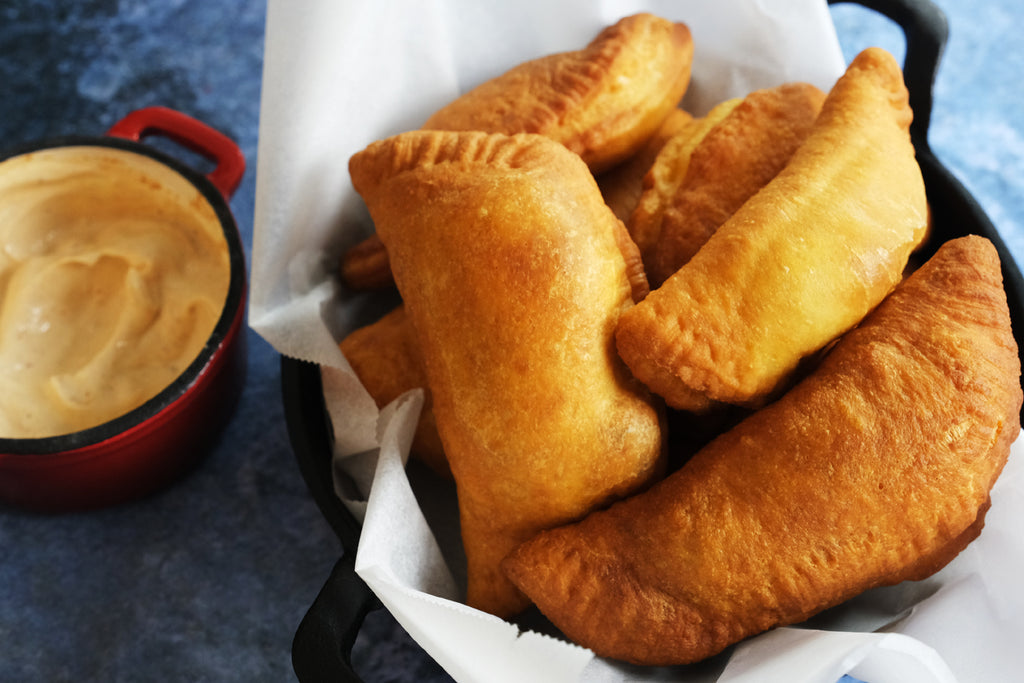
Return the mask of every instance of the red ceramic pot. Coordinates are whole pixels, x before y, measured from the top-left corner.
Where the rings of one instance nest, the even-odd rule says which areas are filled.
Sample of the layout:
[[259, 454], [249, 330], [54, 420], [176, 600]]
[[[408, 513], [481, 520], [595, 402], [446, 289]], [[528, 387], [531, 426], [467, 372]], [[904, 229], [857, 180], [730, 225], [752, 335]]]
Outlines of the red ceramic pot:
[[[56, 512], [96, 508], [135, 499], [157, 491], [185, 473], [203, 457], [236, 406], [244, 379], [245, 355], [243, 323], [246, 282], [244, 253], [236, 223], [227, 203], [245, 172], [245, 158], [233, 140], [200, 122], [174, 110], [156, 107], [138, 110], [125, 117], [101, 137], [67, 137], [26, 146], [1, 157], [0, 161], [39, 151], [75, 146], [119, 149], [157, 162], [195, 187], [217, 216], [228, 246], [230, 270], [227, 298], [212, 332], [199, 354], [183, 373], [151, 399], [127, 413], [99, 425], [71, 433], [40, 438], [0, 438], [0, 502], [37, 511]], [[140, 141], [150, 135], [163, 136], [209, 160], [216, 167], [205, 175], [175, 158]]]

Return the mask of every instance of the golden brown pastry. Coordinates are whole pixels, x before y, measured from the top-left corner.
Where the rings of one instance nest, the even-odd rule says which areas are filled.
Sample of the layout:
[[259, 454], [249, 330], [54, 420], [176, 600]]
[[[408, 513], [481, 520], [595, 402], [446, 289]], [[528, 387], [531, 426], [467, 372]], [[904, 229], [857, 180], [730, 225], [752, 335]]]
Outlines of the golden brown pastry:
[[647, 273], [652, 287], [657, 287], [691, 258], [721, 224], [780, 171], [809, 134], [826, 95], [813, 85], [796, 82], [751, 92], [719, 123], [712, 128], [694, 148], [687, 165], [686, 177], [662, 212], [657, 242], [651, 253]]
[[[418, 347], [417, 337], [403, 305], [399, 306], [376, 322], [350, 332], [338, 345], [361, 383], [374, 400], [378, 408], [382, 408], [407, 391], [419, 388], [425, 390], [425, 397], [409, 455], [420, 460], [441, 476], [450, 477], [451, 473], [437, 428], [432, 405], [432, 398]], [[646, 277], [638, 250], [621, 223], [616, 228], [616, 240], [622, 253], [634, 302], [641, 300], [648, 292]], [[382, 243], [374, 236], [382, 254], [386, 254]], [[388, 266], [388, 279], [392, 275]]]
[[414, 331], [403, 306], [400, 305], [377, 321], [349, 333], [338, 345], [359, 379], [380, 409], [407, 391], [417, 388], [425, 389], [425, 398], [409, 454], [419, 459], [441, 476], [451, 476], [433, 415], [432, 400], [423, 368]]
[[393, 288], [394, 282], [387, 253], [377, 234], [373, 233], [343, 252], [340, 261], [339, 275], [342, 283], [355, 292]]
[[685, 180], [691, 154], [701, 140], [741, 102], [743, 98], [735, 98], [720, 103], [704, 116], [693, 119], [674, 134], [663, 144], [650, 168], [642, 179], [642, 191], [628, 220], [624, 221], [646, 264], [659, 236], [662, 213]]
[[595, 174], [633, 155], [657, 130], [667, 116], [677, 106], [689, 84], [694, 45], [688, 26], [643, 12], [623, 19], [601, 31], [584, 49], [550, 55], [519, 64], [507, 72], [480, 85], [434, 113], [421, 128], [444, 130], [471, 130], [506, 133], [535, 133], [550, 137], [580, 155]]
[[642, 664], [672, 664], [701, 660], [744, 638], [781, 624], [795, 623], [870, 588], [924, 577], [942, 567], [979, 532], [991, 489], [1020, 430], [1020, 366], [995, 249], [984, 237], [966, 237], [948, 243], [833, 349], [817, 371], [780, 398], [711, 443], [682, 468], [648, 491], [575, 524], [543, 533], [515, 551], [503, 564], [510, 577], [569, 638], [601, 655]]
[[[425, 388], [426, 398], [410, 454], [420, 459], [441, 475], [451, 475], [436, 428], [429, 390], [417, 347], [415, 334], [402, 306], [377, 323], [353, 331], [341, 342], [341, 350], [349, 361], [361, 382], [374, 399], [378, 407], [382, 407], [406, 391], [417, 388]], [[394, 285], [388, 255], [378, 235], [374, 234], [345, 253], [342, 260], [342, 279], [362, 290]], [[648, 292], [646, 273], [638, 250], [622, 224], [616, 227], [616, 238], [626, 263], [634, 301], [641, 301]], [[664, 135], [692, 118], [680, 109], [677, 115], [671, 115], [662, 130]], [[610, 180], [609, 191], [618, 193], [621, 198], [628, 189], [627, 173], [619, 173], [617, 182]]]
[[830, 92], [808, 138], [778, 175], [721, 226], [693, 258], [621, 319], [616, 338], [618, 350], [635, 375], [677, 409], [705, 411], [717, 401], [756, 407], [778, 392], [801, 362], [860, 321], [900, 280], [909, 255], [926, 233], [927, 209], [924, 185], [909, 135], [911, 113], [901, 71], [891, 54], [871, 47], [857, 56]]
[[372, 144], [349, 161], [353, 184], [365, 200], [391, 259], [394, 275], [417, 334], [433, 400], [437, 425], [457, 487], [462, 536], [467, 556], [468, 604], [501, 616], [514, 615], [529, 604], [498, 568], [506, 553], [540, 530], [583, 517], [589, 511], [647, 485], [663, 468], [661, 406], [629, 373], [614, 352], [613, 333], [621, 312], [632, 306], [632, 286], [618, 236], [625, 230], [605, 203], [587, 166], [565, 147], [543, 136], [422, 131], [406, 133]]
[[638, 202], [643, 191], [643, 180], [660, 151], [670, 139], [684, 130], [693, 120], [692, 115], [681, 109], [673, 109], [653, 136], [633, 155], [618, 165], [595, 176], [605, 201], [619, 219], [626, 223], [629, 219]]

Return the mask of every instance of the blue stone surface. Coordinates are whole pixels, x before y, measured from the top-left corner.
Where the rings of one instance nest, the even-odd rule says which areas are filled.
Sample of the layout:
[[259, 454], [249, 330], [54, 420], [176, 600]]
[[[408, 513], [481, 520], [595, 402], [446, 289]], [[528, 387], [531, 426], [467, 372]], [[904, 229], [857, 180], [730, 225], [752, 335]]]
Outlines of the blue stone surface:
[[[45, 517], [0, 507], [0, 681], [294, 681], [289, 649], [296, 628], [342, 550], [308, 494], [292, 456], [281, 406], [278, 357], [266, 343], [249, 331], [248, 379], [239, 408], [214, 452], [183, 480], [147, 500], [89, 513]], [[129, 111], [150, 105], [169, 106], [199, 118], [238, 141], [250, 164], [231, 205], [248, 251], [251, 247], [265, 8], [261, 0], [3, 0], [0, 4], [0, 148], [63, 134], [100, 134]], [[939, 1], [952, 30], [937, 79], [930, 140], [938, 156], [952, 169], [990, 215], [1019, 262], [1024, 261], [1024, 92], [1018, 82], [1024, 63], [1018, 28], [1024, 20], [1024, 5], [1017, 0]], [[444, 681], [448, 676], [418, 648], [384, 610], [369, 616], [352, 651], [357, 670], [368, 681]], [[891, 24], [853, 5], [834, 8], [838, 31], [848, 58], [867, 44], [878, 44], [902, 55], [902, 33]]]

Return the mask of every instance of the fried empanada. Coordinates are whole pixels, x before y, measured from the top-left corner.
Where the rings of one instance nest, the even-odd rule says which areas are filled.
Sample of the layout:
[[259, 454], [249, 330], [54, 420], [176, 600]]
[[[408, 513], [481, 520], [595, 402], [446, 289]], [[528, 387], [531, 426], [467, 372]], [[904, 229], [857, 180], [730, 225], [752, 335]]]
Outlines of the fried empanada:
[[923, 180], [909, 135], [911, 113], [901, 71], [890, 53], [871, 47], [858, 55], [831, 90], [808, 138], [795, 153], [786, 167], [723, 224], [691, 260], [622, 317], [616, 336], [618, 350], [635, 375], [674, 407], [699, 412], [719, 402], [755, 407], [779, 393], [803, 359], [818, 351], [861, 320], [900, 280], [909, 256], [925, 235], [928, 214]]
[[359, 379], [380, 409], [407, 391], [421, 387], [426, 392], [417, 427], [409, 454], [419, 459], [441, 476], [451, 476], [433, 414], [432, 401], [414, 332], [402, 304], [374, 322], [352, 331], [338, 345]]
[[689, 84], [693, 54], [693, 42], [688, 26], [643, 12], [622, 19], [601, 31], [584, 49], [541, 57], [521, 64], [467, 92], [430, 116], [422, 129], [542, 134], [555, 140], [580, 155], [595, 174], [633, 155], [657, 130], [667, 116], [678, 105]]
[[807, 137], [826, 97], [821, 90], [807, 83], [794, 82], [751, 92], [720, 122], [703, 137], [690, 155], [685, 179], [662, 212], [658, 239], [648, 259], [647, 275], [652, 287], [657, 287], [689, 260], [720, 226], [744, 203], [772, 179], [788, 162], [794, 152]]
[[500, 616], [514, 615], [529, 603], [498, 568], [506, 553], [542, 529], [578, 519], [591, 510], [647, 485], [664, 470], [661, 405], [627, 370], [614, 351], [613, 333], [621, 312], [632, 306], [632, 285], [620, 243], [624, 227], [604, 203], [594, 179], [580, 158], [549, 138], [525, 134], [513, 136], [419, 130], [377, 142], [351, 158], [350, 171], [356, 190], [362, 195], [391, 258], [395, 279], [416, 332], [434, 404], [434, 416], [457, 487], [462, 537], [467, 556], [468, 604]]
[[543, 533], [513, 552], [503, 565], [510, 577], [569, 638], [601, 655], [642, 664], [673, 664], [701, 660], [742, 639], [778, 625], [798, 622], [871, 588], [921, 578], [941, 568], [980, 531], [992, 487], [1020, 430], [1020, 364], [995, 249], [984, 237], [964, 237], [945, 244], [922, 268], [908, 278], [859, 326], [843, 337], [815, 372], [774, 403], [758, 411], [702, 450], [687, 464], [651, 489], [574, 524]]

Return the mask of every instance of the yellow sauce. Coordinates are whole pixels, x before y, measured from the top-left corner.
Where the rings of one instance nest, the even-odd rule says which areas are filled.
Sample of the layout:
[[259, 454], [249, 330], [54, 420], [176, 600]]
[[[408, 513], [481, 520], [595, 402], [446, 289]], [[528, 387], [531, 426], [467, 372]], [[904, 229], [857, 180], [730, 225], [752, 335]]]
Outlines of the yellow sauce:
[[128, 412], [159, 393], [189, 366], [205, 345], [219, 317], [227, 295], [230, 271], [227, 243], [213, 208], [193, 185], [171, 169], [143, 155], [108, 147], [61, 147], [22, 155], [0, 162], [0, 438], [35, 438], [64, 434], [95, 426]]

